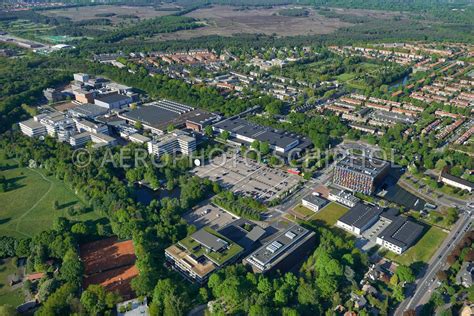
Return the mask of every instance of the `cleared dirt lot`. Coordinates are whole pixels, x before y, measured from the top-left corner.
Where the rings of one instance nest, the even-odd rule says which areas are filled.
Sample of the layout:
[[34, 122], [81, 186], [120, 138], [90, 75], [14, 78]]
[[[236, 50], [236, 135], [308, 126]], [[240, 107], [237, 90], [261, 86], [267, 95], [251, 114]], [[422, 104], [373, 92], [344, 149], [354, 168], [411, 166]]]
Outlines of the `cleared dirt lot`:
[[[134, 6], [116, 5], [102, 5], [98, 6], [88, 6], [72, 8], [68, 8], [53, 10], [48, 10], [40, 13], [51, 17], [65, 17], [70, 19], [73, 21], [77, 21], [93, 19], [104, 18], [111, 20], [114, 24], [125, 21], [118, 16], [122, 15], [131, 15], [136, 16], [140, 19], [147, 19], [171, 14], [177, 11], [161, 11], [155, 10], [155, 8], [151, 6], [142, 6], [138, 7]], [[106, 14], [108, 13], [113, 13], [116, 15], [109, 17], [95, 16], [98, 14]]]
[[317, 13], [314, 9], [308, 8], [309, 15], [305, 17], [296, 17], [282, 16], [278, 15], [279, 11], [288, 7], [281, 6], [268, 9], [264, 8], [239, 9], [231, 6], [214, 6], [212, 7], [199, 9], [186, 15], [205, 21], [205, 26], [199, 29], [182, 31], [161, 35], [160, 39], [185, 39], [199, 36], [214, 35], [229, 36], [240, 33], [263, 33], [269, 35], [276, 34], [280, 36], [308, 35], [317, 34], [328, 34], [342, 27], [350, 26], [352, 24], [335, 19], [325, 17]]

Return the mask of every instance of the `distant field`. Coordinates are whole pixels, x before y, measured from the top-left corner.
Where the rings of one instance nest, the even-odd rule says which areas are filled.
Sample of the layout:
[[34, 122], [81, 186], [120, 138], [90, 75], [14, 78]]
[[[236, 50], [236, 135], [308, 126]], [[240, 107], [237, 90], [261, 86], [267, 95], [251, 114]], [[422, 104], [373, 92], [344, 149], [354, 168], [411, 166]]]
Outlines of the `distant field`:
[[409, 249], [401, 255], [397, 255], [391, 252], [386, 252], [385, 257], [387, 258], [404, 265], [410, 265], [415, 262], [422, 262], [427, 263], [431, 258], [444, 240], [448, 234], [441, 229], [436, 227], [431, 227], [418, 242], [417, 244]]
[[183, 39], [201, 36], [212, 35], [230, 36], [240, 33], [261, 33], [269, 35], [275, 34], [279, 36], [311, 35], [332, 33], [339, 28], [353, 25], [347, 22], [343, 22], [338, 19], [324, 17], [312, 9], [308, 7], [309, 16], [299, 17], [282, 16], [278, 15], [279, 11], [285, 8], [291, 8], [288, 6], [275, 6], [272, 8], [260, 8], [238, 9], [237, 7], [216, 5], [208, 8], [198, 9], [186, 15], [192, 17], [205, 21], [206, 25], [200, 29], [181, 31], [170, 34], [160, 34], [160, 39]]
[[[61, 181], [54, 177], [45, 175], [44, 170], [38, 169], [18, 168], [14, 161], [0, 161], [0, 165], [10, 164], [2, 173], [14, 187], [6, 192], [0, 193], [0, 235], [5, 235], [17, 237], [30, 237], [52, 227], [54, 219], [61, 216], [69, 218], [66, 211], [69, 207], [82, 204], [78, 197]], [[73, 217], [73, 219], [80, 220], [94, 220], [100, 218], [95, 212], [90, 212], [82, 215]], [[58, 200], [59, 209], [55, 211], [54, 206], [54, 200]]]
[[[52, 17], [65, 17], [75, 21], [103, 18], [109, 19], [115, 24], [125, 21], [119, 15], [131, 15], [136, 16], [140, 19], [148, 19], [171, 14], [178, 11], [161, 11], [155, 10], [155, 8], [151, 6], [141, 6], [109, 5], [102, 5], [98, 6], [87, 6], [43, 11], [41, 14]], [[104, 14], [108, 14], [111, 13], [116, 14], [113, 16], [102, 17], [96, 15]]]

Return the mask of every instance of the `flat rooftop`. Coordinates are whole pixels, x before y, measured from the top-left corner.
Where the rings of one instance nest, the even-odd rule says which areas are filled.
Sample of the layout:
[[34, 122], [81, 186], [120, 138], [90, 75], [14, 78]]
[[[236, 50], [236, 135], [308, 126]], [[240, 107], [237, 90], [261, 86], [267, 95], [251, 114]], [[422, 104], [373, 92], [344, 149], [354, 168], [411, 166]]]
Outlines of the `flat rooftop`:
[[92, 117], [96, 117], [104, 114], [108, 112], [108, 109], [104, 108], [94, 104], [86, 103], [87, 104], [82, 104], [71, 109], [69, 109], [70, 112], [76, 115], [81, 116]]
[[411, 246], [419, 237], [423, 231], [423, 226], [411, 221], [406, 218], [402, 216], [398, 216], [391, 224], [382, 231], [378, 237], [391, 243], [403, 248]]
[[348, 225], [353, 226], [357, 228], [361, 228], [365, 226], [369, 223], [375, 218], [377, 218], [382, 214], [383, 210], [382, 208], [364, 204], [358, 203], [342, 216], [339, 220], [340, 221]]
[[285, 230], [271, 239], [264, 245], [251, 254], [249, 258], [263, 266], [265, 266], [269, 264], [285, 253], [287, 251], [293, 246], [297, 244], [307, 236], [312, 233], [304, 228], [298, 225], [294, 225], [289, 228]]
[[208, 112], [171, 101], [166, 100], [162, 100], [157, 102], [153, 102], [142, 106], [136, 109], [121, 113], [120, 116], [124, 118], [135, 122], [139, 121], [148, 126], [162, 131], [166, 130], [169, 125], [173, 125], [177, 127], [184, 125], [187, 120], [193, 121], [197, 118], [203, 118], [213, 115]]
[[295, 146], [302, 142], [304, 138], [303, 136], [286, 132], [252, 123], [246, 120], [239, 118], [230, 119], [224, 120], [215, 124], [214, 127], [220, 129], [243, 136], [263, 142], [267, 142], [271, 145], [283, 148], [285, 148], [297, 141]]
[[319, 196], [313, 192], [307, 195], [303, 198], [303, 200], [308, 202], [319, 207], [321, 207], [327, 204], [327, 200]]
[[186, 249], [192, 257], [197, 259], [204, 256], [219, 266], [220, 266], [237, 256], [243, 251], [242, 247], [226, 238], [209, 227], [205, 227], [200, 230], [180, 241], [178, 244]]
[[107, 94], [97, 95], [95, 99], [105, 103], [113, 103], [122, 101], [126, 100], [130, 100], [130, 97], [116, 93], [109, 93]]
[[388, 162], [380, 159], [363, 156], [357, 155], [353, 155], [351, 156], [347, 156], [337, 163], [337, 167], [342, 168], [361, 173], [368, 175], [372, 177], [376, 177], [380, 172], [389, 166]]

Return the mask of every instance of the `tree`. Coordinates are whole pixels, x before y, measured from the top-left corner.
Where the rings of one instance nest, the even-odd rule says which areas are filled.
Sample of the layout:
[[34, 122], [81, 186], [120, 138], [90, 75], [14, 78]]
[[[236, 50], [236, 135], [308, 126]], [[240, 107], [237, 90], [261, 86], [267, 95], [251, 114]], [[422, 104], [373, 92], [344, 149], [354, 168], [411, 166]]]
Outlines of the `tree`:
[[60, 269], [60, 274], [62, 279], [73, 284], [79, 285], [82, 277], [83, 267], [79, 257], [74, 250], [70, 249], [66, 253], [63, 260], [63, 263]]
[[144, 129], [143, 128], [143, 126], [142, 122], [138, 121], [134, 124], [135, 129], [140, 130]]
[[269, 143], [265, 141], [266, 142], [261, 142], [259, 146], [259, 151], [260, 151], [262, 155], [267, 155], [270, 151], [270, 147]]
[[224, 130], [220, 135], [220, 137], [224, 140], [228, 140], [230, 137], [230, 133], [228, 131]]
[[0, 315], [10, 316], [14, 316], [18, 315], [17, 311], [16, 310], [13, 306], [9, 305], [0, 305]]
[[407, 282], [409, 283], [414, 282], [416, 278], [415, 277], [411, 268], [407, 267], [409, 266], [400, 265], [397, 269], [396, 271], [396, 275], [398, 276], [400, 282]]
[[204, 134], [209, 137], [213, 136], [213, 130], [211, 125], [209, 125], [205, 127], [204, 130]]
[[120, 300], [120, 297], [116, 294], [112, 292], [106, 292], [104, 288], [100, 285], [90, 285], [82, 294], [80, 299], [81, 303], [90, 315], [97, 315], [101, 314], [107, 310], [111, 310]]
[[442, 282], [447, 280], [448, 276], [446, 272], [446, 271], [443, 270], [439, 270], [436, 274], [437, 279]]
[[59, 285], [57, 281], [53, 278], [54, 279], [48, 279], [41, 283], [41, 284], [38, 291], [38, 298], [40, 302], [44, 302], [54, 291]]
[[60, 208], [59, 202], [56, 200], [53, 201], [53, 206], [54, 210], [59, 210]]

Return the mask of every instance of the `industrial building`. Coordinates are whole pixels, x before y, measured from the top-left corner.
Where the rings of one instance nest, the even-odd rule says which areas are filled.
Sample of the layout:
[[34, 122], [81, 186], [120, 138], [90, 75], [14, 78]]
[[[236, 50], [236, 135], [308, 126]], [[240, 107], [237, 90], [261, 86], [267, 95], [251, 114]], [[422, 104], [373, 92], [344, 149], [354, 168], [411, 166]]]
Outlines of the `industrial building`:
[[389, 163], [379, 159], [362, 156], [347, 156], [337, 163], [334, 171], [333, 180], [333, 184], [337, 186], [353, 192], [358, 192], [369, 195], [373, 193], [378, 185], [382, 182], [383, 178], [387, 175], [390, 169]]
[[177, 128], [187, 127], [200, 132], [206, 125], [219, 118], [218, 114], [214, 114], [182, 104], [173, 101], [165, 100], [162, 100], [150, 103], [133, 110], [123, 112], [118, 115], [129, 123], [133, 125], [140, 121], [144, 128], [150, 130], [156, 134], [162, 134], [167, 130], [169, 126], [173, 126]]
[[423, 226], [409, 220], [405, 217], [401, 216], [397, 216], [388, 219], [392, 222], [376, 237], [376, 243], [389, 250], [397, 254], [401, 254], [416, 242], [421, 235], [423, 231]]
[[315, 233], [295, 224], [287, 229], [276, 234], [262, 246], [248, 256], [243, 261], [243, 263], [249, 265], [255, 273], [269, 273], [278, 271], [288, 271], [296, 265], [300, 263], [311, 250], [313, 250], [316, 241], [316, 237]]
[[383, 213], [383, 208], [378, 207], [364, 204], [359, 202], [357, 205], [352, 208], [347, 212], [337, 221], [336, 226], [337, 226], [358, 236], [360, 235], [378, 221], [379, 217]]
[[221, 133], [225, 131], [229, 132], [230, 136], [234, 138], [233, 140], [240, 143], [248, 145], [252, 144], [254, 141], [267, 142], [276, 153], [286, 155], [291, 151], [300, 152], [311, 146], [312, 144], [310, 140], [303, 136], [274, 129], [254, 124], [238, 117], [234, 117], [219, 122], [213, 125], [214, 131]]

